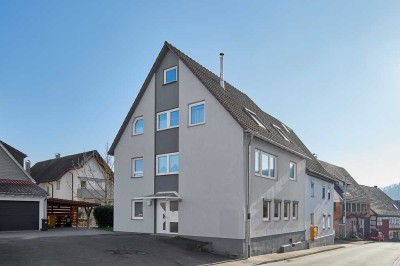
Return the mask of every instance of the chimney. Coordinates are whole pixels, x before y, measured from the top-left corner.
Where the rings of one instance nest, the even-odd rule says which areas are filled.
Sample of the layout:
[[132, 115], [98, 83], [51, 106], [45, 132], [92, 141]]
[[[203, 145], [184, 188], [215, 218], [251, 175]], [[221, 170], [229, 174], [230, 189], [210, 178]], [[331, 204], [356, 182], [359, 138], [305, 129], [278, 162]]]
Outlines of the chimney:
[[220, 82], [221, 88], [222, 86], [225, 90], [224, 76], [223, 61], [224, 53], [220, 53]]
[[25, 163], [25, 169], [30, 175], [31, 171], [31, 165], [30, 160], [27, 160]]
[[55, 158], [60, 158], [60, 153], [56, 153], [55, 156]]
[[377, 184], [376, 186], [375, 184], [374, 188], [378, 188]]
[[313, 152], [313, 156], [317, 159], [318, 159], [318, 154], [314, 153]]

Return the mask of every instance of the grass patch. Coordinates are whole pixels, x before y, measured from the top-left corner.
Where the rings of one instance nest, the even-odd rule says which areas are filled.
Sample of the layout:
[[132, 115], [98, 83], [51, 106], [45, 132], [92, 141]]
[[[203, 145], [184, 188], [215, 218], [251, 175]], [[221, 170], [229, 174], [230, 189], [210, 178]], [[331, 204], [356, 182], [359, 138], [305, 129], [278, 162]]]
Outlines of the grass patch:
[[99, 227], [96, 229], [107, 231], [113, 232], [113, 227], [107, 226], [105, 227]]

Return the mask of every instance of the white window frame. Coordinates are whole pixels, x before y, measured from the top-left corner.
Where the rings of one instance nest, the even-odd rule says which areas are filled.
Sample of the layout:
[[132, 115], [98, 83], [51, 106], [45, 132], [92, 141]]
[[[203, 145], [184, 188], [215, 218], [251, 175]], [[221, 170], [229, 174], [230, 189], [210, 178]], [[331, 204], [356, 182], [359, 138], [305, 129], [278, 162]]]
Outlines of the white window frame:
[[[299, 202], [294, 202], [293, 200], [292, 205], [292, 219], [295, 220], [298, 218], [298, 212]], [[294, 213], [293, 215], [293, 211], [294, 209]]]
[[[189, 105], [188, 112], [189, 110], [189, 122], [188, 120], [189, 127], [194, 126], [201, 125], [205, 124], [206, 120], [206, 106], [205, 101], [200, 101], [202, 102], [198, 102], [190, 104]], [[204, 121], [199, 123], [192, 124], [191, 121], [191, 116], [192, 116], [191, 112], [191, 108], [195, 106], [199, 106], [197, 105], [204, 105]]]
[[[262, 215], [263, 213], [262, 219], [263, 217], [263, 221], [271, 221], [271, 202], [272, 202], [271, 200], [267, 200], [263, 199], [263, 200], [262, 204], [263, 202], [262, 209], [263, 207], [262, 211], [263, 209]], [[267, 205], [268, 212], [267, 213], [267, 217], [264, 217], [264, 203], [268, 204]]]
[[329, 213], [328, 215], [327, 226], [329, 230], [331, 227], [331, 216]]
[[[131, 203], [131, 209], [132, 213], [131, 218], [133, 220], [143, 220], [144, 212], [144, 202], [141, 200], [132, 200]], [[140, 216], [135, 216], [135, 203], [138, 203], [136, 202], [141, 203], [142, 203], [142, 214], [141, 218]]]
[[[278, 173], [277, 172], [277, 160], [278, 160], [277, 156], [264, 152], [260, 150], [257, 149], [255, 150], [259, 152], [259, 173], [255, 173], [255, 175], [271, 179], [276, 180], [277, 180]], [[262, 158], [263, 154], [267, 156], [268, 158], [268, 169], [270, 169], [269, 165], [270, 163], [270, 157], [274, 158], [274, 176], [264, 175], [262, 173]], [[269, 175], [269, 170], [268, 173]]]
[[311, 181], [311, 197], [315, 197], [315, 182], [313, 181]]
[[[286, 221], [290, 220], [290, 215], [291, 207], [290, 209], [291, 201], [284, 201], [284, 207], [283, 205], [284, 209], [284, 220]], [[288, 205], [287, 215], [289, 216], [285, 216], [285, 210]]]
[[57, 181], [56, 182], [56, 190], [60, 190], [61, 186], [61, 181], [59, 180]]
[[[155, 130], [160, 131], [165, 130], [173, 128], [178, 128], [179, 126], [179, 122], [181, 122], [178, 119], [178, 125], [174, 126], [171, 126], [171, 113], [175, 111], [179, 111], [179, 108], [174, 108], [176, 109], [173, 109], [157, 113], [156, 119], [157, 121], [157, 129]], [[163, 114], [167, 114], [167, 127], [162, 129], [159, 128], [159, 116]], [[179, 119], [179, 117], [177, 118]]]
[[327, 215], [323, 214], [322, 227], [323, 230], [327, 229], [326, 228], [326, 216]]
[[[164, 70], [164, 80], [163, 78], [164, 83], [163, 83], [164, 85], [169, 84], [175, 82], [179, 81], [178, 80], [178, 73], [177, 66], [173, 66], [173, 67], [168, 68]], [[176, 77], [174, 81], [171, 81], [167, 83], [166, 80], [166, 73], [169, 71], [174, 69], [176, 69]]]
[[[273, 214], [274, 221], [278, 221], [281, 220], [281, 215], [282, 201], [280, 200], [274, 200], [274, 216]], [[278, 204], [279, 208], [278, 206], [278, 217], [275, 217], [275, 204]]]
[[[289, 167], [289, 179], [293, 181], [297, 180], [297, 164], [295, 162], [291, 161], [290, 160]], [[290, 178], [290, 165], [293, 164], [294, 166], [294, 175], [293, 179], [291, 176]]]
[[[254, 171], [255, 175], [259, 176], [261, 172], [260, 165], [261, 167], [260, 161], [260, 157], [261, 151], [257, 149], [255, 149], [254, 156], [255, 156], [254, 159]], [[256, 164], [258, 168], [258, 171], [256, 171]], [[258, 166], [256, 162], [256, 161], [258, 158]]]
[[250, 116], [253, 120], [254, 121], [261, 127], [265, 129], [267, 128], [265, 126], [254, 112], [246, 108], [245, 109]]
[[[179, 152], [174, 152], [176, 153], [161, 154], [157, 155], [156, 158], [156, 175], [159, 176], [164, 175], [179, 174], [179, 170], [176, 172], [171, 172], [169, 168], [170, 168], [170, 156], [177, 155], [179, 156]], [[159, 173], [158, 162], [158, 158], [165, 156], [167, 157], [167, 172], [165, 173]], [[180, 157], [179, 160], [180, 161]], [[180, 162], [179, 163], [180, 166]]]
[[[132, 158], [131, 163], [132, 163], [131, 170], [131, 177], [134, 178], [140, 178], [144, 176], [144, 170], [140, 171], [136, 171], [135, 164], [136, 161], [142, 160], [143, 166], [144, 169], [144, 162], [143, 157], [138, 157], [136, 158]], [[142, 174], [140, 175], [135, 175], [137, 174]]]
[[[136, 136], [144, 134], [144, 123], [143, 116], [138, 116], [140, 117], [136, 117], [133, 122], [132, 125], [132, 135], [135, 136]], [[143, 122], [143, 132], [141, 133], [136, 133], [136, 126], [135, 128], [136, 123], [138, 120], [142, 120]]]

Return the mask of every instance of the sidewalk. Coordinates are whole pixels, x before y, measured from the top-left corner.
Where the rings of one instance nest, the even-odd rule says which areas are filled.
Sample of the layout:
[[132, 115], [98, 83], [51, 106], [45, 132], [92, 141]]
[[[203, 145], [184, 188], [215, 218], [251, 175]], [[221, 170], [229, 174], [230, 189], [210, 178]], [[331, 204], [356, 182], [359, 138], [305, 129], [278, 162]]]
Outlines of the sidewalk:
[[262, 255], [250, 257], [249, 259], [243, 260], [234, 260], [227, 262], [219, 264], [218, 265], [236, 266], [243, 265], [250, 266], [261, 265], [292, 259], [310, 255], [325, 252], [342, 248], [345, 248], [345, 245], [332, 245], [330, 246], [316, 247], [314, 248], [284, 253], [278, 253]]

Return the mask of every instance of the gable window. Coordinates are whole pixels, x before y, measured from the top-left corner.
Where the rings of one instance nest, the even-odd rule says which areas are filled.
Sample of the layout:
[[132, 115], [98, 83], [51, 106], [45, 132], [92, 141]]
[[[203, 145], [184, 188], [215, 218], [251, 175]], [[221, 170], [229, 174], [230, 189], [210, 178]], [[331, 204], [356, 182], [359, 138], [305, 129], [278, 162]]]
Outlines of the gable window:
[[278, 132], [286, 141], [290, 142], [290, 140], [284, 133], [281, 129], [281, 128], [277, 126], [274, 124], [273, 125]]
[[297, 219], [298, 215], [298, 204], [300, 203], [296, 202], [293, 202], [292, 211], [292, 219]]
[[331, 193], [329, 189], [328, 191], [328, 200], [332, 199], [331, 198]]
[[284, 201], [284, 220], [289, 220], [290, 212], [290, 208], [291, 202], [289, 201]]
[[60, 190], [60, 187], [61, 183], [59, 179], [56, 183], [56, 190]]
[[314, 197], [315, 195], [315, 184], [312, 180], [311, 182], [311, 197]]
[[87, 183], [86, 182], [86, 181], [81, 180], [80, 185], [81, 188], [86, 188]]
[[175, 66], [164, 70], [164, 84], [172, 83], [173, 82], [177, 81], [177, 66]]
[[205, 102], [201, 102], [197, 103], [191, 104], [189, 106], [189, 126], [191, 126], [203, 124], [205, 123]]
[[[275, 180], [276, 174], [276, 170], [275, 172], [276, 166], [276, 157], [272, 155], [256, 150], [255, 153], [255, 173], [256, 175], [260, 175], [264, 177], [274, 178]], [[261, 169], [261, 174], [260, 172]]]
[[257, 123], [258, 125], [259, 126], [265, 129], [266, 129], [266, 128], [262, 122], [260, 120], [256, 114], [252, 111], [246, 108], [245, 109], [246, 111], [253, 120], [253, 121]]
[[49, 185], [48, 187], [47, 185], [47, 193], [49, 193], [50, 189]]
[[156, 158], [156, 165], [157, 175], [162, 175], [175, 174], [179, 173], [179, 153], [170, 153], [172, 154], [167, 154], [157, 155]]
[[296, 180], [297, 168], [296, 163], [292, 162], [290, 162], [289, 169], [289, 178], [293, 180]]
[[263, 202], [263, 220], [266, 221], [270, 221], [271, 219], [270, 215], [271, 209], [271, 201], [267, 200], [264, 199]]
[[274, 220], [280, 220], [281, 218], [281, 201], [279, 200], [275, 200], [274, 203]]
[[132, 201], [132, 219], [143, 219], [143, 201]]
[[163, 130], [165, 129], [174, 128], [179, 126], [179, 109], [174, 109], [170, 110], [163, 112], [157, 114], [157, 131]]
[[133, 159], [132, 160], [132, 177], [143, 177], [143, 158], [135, 158]]
[[144, 128], [143, 117], [139, 117], [135, 119], [133, 123], [133, 135], [139, 135], [143, 134], [144, 130]]
[[325, 199], [326, 194], [325, 196], [326, 192], [326, 189], [324, 185], [322, 188], [322, 199]]

